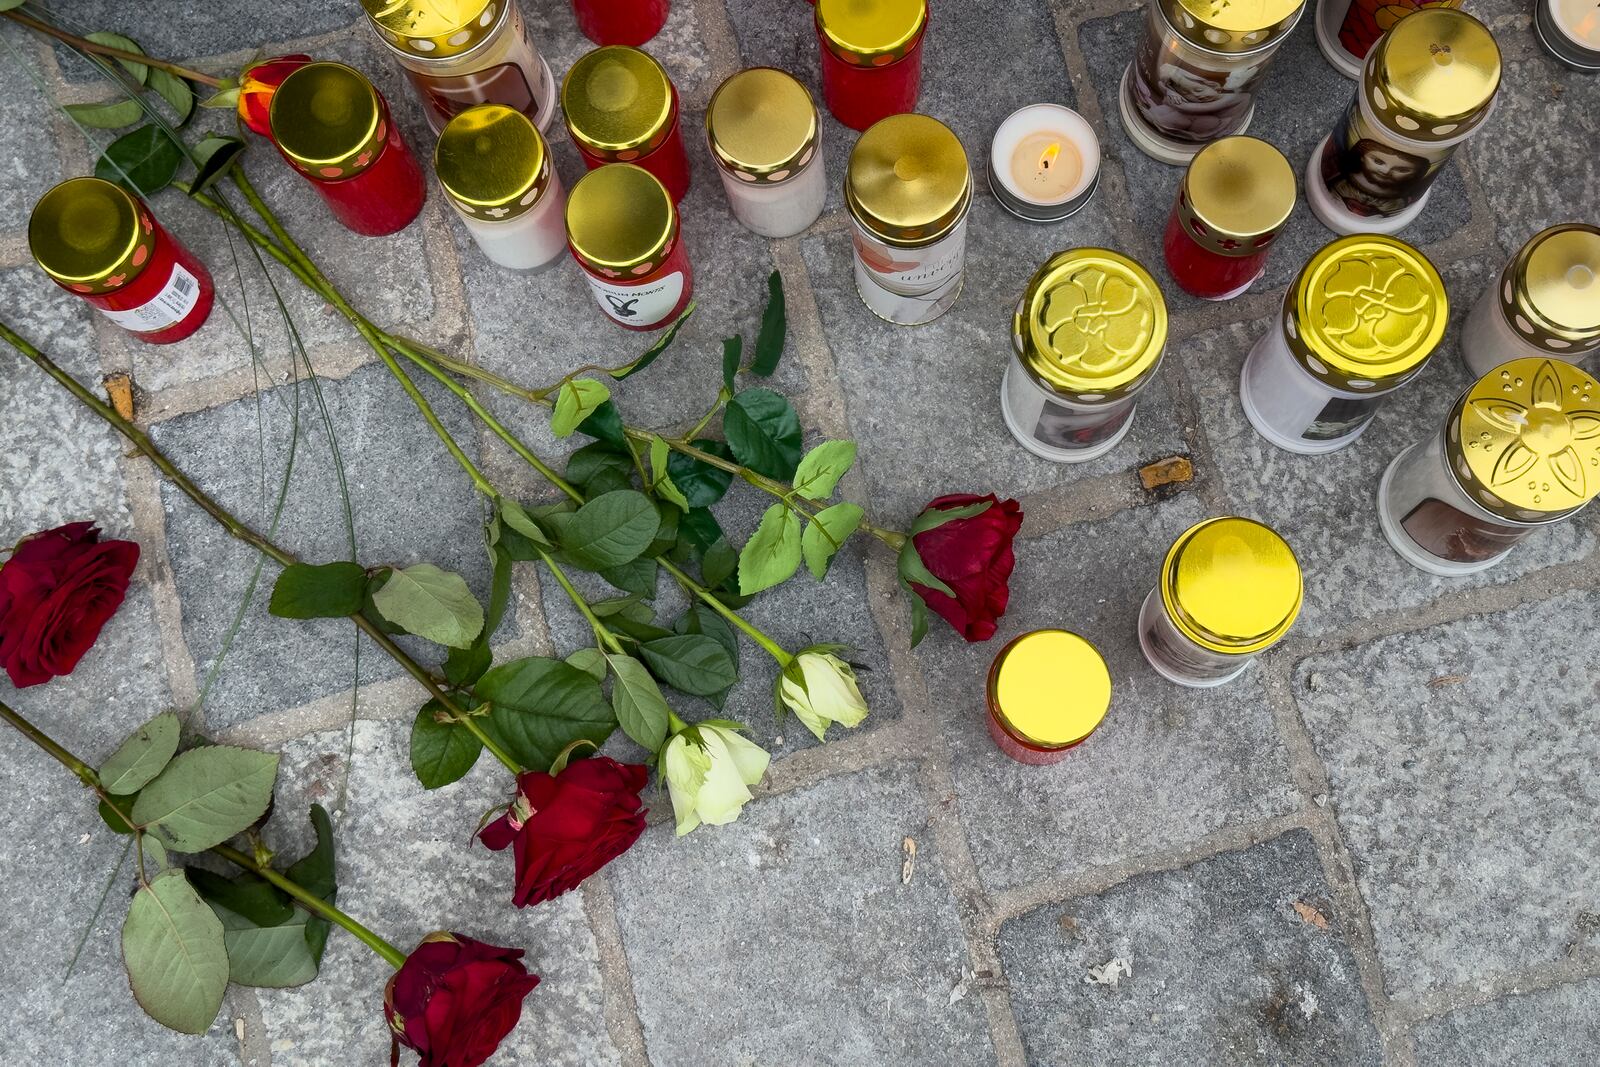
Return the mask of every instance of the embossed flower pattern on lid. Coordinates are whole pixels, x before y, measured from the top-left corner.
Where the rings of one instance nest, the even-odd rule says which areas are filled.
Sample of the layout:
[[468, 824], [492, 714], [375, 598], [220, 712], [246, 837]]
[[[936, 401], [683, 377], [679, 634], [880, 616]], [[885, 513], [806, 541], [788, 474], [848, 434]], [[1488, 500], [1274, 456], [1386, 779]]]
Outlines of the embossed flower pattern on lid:
[[1046, 308], [1045, 323], [1051, 342], [1064, 364], [1098, 372], [1118, 366], [1141, 352], [1148, 341], [1153, 319], [1149, 308], [1140, 306], [1139, 292], [1126, 281], [1093, 267], [1070, 276], [1066, 283], [1051, 292]]
[[1483, 377], [1462, 398], [1454, 442], [1460, 450], [1458, 467], [1471, 483], [1466, 487], [1475, 499], [1497, 511], [1514, 510], [1512, 517], [1563, 513], [1582, 506], [1600, 494], [1600, 390], [1593, 379], [1565, 361], [1529, 358], [1502, 365]]
[[1422, 280], [1403, 263], [1392, 256], [1376, 256], [1366, 260], [1349, 259], [1341, 262], [1326, 282], [1322, 330], [1339, 341], [1350, 355], [1376, 354], [1385, 359], [1393, 351], [1410, 347], [1432, 325], [1432, 293]]

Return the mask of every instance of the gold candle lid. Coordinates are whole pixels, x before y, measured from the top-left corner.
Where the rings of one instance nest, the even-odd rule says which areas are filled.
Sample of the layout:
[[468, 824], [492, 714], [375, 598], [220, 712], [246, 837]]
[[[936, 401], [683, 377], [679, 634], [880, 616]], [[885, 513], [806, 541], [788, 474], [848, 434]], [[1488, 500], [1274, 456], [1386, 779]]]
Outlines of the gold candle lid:
[[971, 177], [967, 156], [957, 136], [945, 124], [925, 115], [909, 113], [884, 118], [865, 131], [856, 142], [848, 161], [844, 189], [846, 202], [855, 220], [886, 243], [913, 247], [928, 244], [950, 231], [964, 217], [972, 198]]
[[1334, 388], [1357, 392], [1389, 390], [1418, 374], [1439, 343], [1448, 323], [1449, 305], [1443, 280], [1423, 253], [1395, 238], [1368, 233], [1335, 239], [1309, 259], [1285, 295], [1283, 333], [1289, 348], [1305, 371]]
[[926, 0], [815, 0], [815, 18], [819, 38], [831, 53], [847, 63], [863, 66], [882, 66], [901, 58], [913, 48], [926, 24], [927, 14]]
[[1056, 254], [1034, 273], [1014, 316], [1013, 343], [1024, 367], [1046, 388], [1087, 404], [1115, 400], [1132, 393], [1154, 374], [1163, 356], [1168, 324], [1167, 310], [1158, 284], [1145, 268], [1129, 257], [1102, 248], [1078, 248]]
[[1491, 32], [1473, 16], [1454, 9], [1432, 7], [1419, 9], [1396, 22], [1373, 46], [1362, 72], [1362, 89], [1379, 122], [1399, 135], [1422, 143], [1457, 139], [1476, 126], [1488, 114], [1500, 81], [1502, 68], [1500, 52]]
[[677, 213], [663, 184], [646, 170], [632, 164], [612, 164], [589, 171], [571, 188], [564, 211], [569, 243], [575, 254], [590, 268], [609, 277], [643, 276], [655, 268], [669, 253], [678, 229]]
[[1255, 137], [1230, 136], [1208, 144], [1191, 161], [1179, 188], [1179, 213], [1186, 232], [1204, 248], [1225, 256], [1241, 257], [1256, 254], [1275, 237], [1292, 210], [1296, 200], [1296, 181], [1293, 169], [1279, 149]]
[[989, 708], [1010, 734], [1035, 747], [1049, 749], [1067, 748], [1084, 740], [1101, 724], [1111, 704], [1112, 680], [1103, 658], [1091, 643], [1073, 632], [1048, 628], [1024, 634], [1010, 641], [996, 656], [989, 671], [987, 689]]
[[362, 74], [343, 64], [317, 61], [292, 71], [272, 95], [269, 112], [273, 140], [291, 163], [308, 176], [320, 181], [343, 180], [364, 171], [378, 156], [388, 135], [386, 112], [374, 87]]
[[36, 262], [53, 279], [79, 294], [103, 294], [122, 288], [143, 270], [155, 248], [154, 224], [144, 204], [120, 186], [92, 176], [65, 180], [47, 191], [35, 205], [28, 226], [29, 247]]
[[711, 98], [705, 117], [708, 145], [718, 162], [740, 180], [756, 183], [776, 183], [786, 180], [810, 162], [815, 153], [819, 129], [817, 112], [809, 93], [799, 81], [785, 72], [765, 66], [742, 70], [725, 80]]
[[442, 187], [454, 205], [465, 214], [487, 221], [504, 221], [520, 216], [536, 204], [551, 180], [552, 170], [545, 142], [532, 122], [520, 111], [497, 103], [472, 107], [454, 116], [442, 131], [434, 153], [435, 170]]
[[1504, 363], [1479, 379], [1457, 402], [1447, 425], [1446, 442], [1450, 465], [1467, 496], [1490, 512], [1513, 521], [1544, 522], [1572, 513], [1600, 494], [1600, 383], [1575, 365], [1555, 358], [1529, 357]]
[[612, 161], [627, 162], [653, 151], [665, 140], [677, 112], [676, 93], [664, 69], [653, 57], [635, 47], [607, 45], [584, 54], [571, 68], [562, 83], [561, 98], [566, 124], [573, 138], [592, 153]]
[[386, 42], [403, 51], [427, 58], [448, 58], [470, 51], [492, 35], [500, 18], [515, 0], [362, 0], [363, 6], [373, 27]]
[[1291, 627], [1301, 608], [1303, 592], [1301, 569], [1293, 550], [1279, 534], [1262, 523], [1239, 517], [1225, 516], [1206, 520], [1190, 528], [1174, 542], [1162, 565], [1160, 586], [1163, 602], [1170, 619], [1185, 636], [1202, 647], [1224, 654], [1246, 654], [1260, 651], [1279, 641]]
[[1190, 43], [1214, 52], [1233, 53], [1253, 51], [1283, 37], [1293, 28], [1305, 7], [1305, 0], [1160, 0], [1160, 9], [1173, 30]]
[[1600, 227], [1576, 223], [1548, 227], [1529, 240], [1502, 273], [1499, 296], [1506, 321], [1528, 342], [1559, 353], [1585, 352], [1600, 346]]

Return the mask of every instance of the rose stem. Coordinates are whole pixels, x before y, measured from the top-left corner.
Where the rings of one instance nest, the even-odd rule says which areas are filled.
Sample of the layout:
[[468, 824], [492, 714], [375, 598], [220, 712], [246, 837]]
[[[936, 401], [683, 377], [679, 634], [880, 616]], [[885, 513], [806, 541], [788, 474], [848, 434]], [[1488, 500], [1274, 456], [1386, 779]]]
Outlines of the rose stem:
[[62, 41], [81, 51], [164, 70], [180, 77], [219, 89], [225, 86], [224, 80], [163, 60], [140, 53], [100, 44], [72, 34], [53, 25], [16, 10], [4, 11], [5, 17]]

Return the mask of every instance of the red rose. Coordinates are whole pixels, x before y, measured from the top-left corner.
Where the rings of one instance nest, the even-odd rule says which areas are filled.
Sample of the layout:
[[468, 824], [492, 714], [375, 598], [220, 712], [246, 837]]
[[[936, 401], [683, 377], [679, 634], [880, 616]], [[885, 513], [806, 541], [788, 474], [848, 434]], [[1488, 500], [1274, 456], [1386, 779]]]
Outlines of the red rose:
[[[396, 1042], [420, 1053], [420, 1067], [476, 1067], [486, 1061], [519, 1021], [524, 999], [541, 980], [527, 973], [520, 950], [497, 947], [458, 934], [439, 932], [426, 936], [386, 985], [385, 1013]], [[398, 1062], [398, 1048], [390, 1059]]]
[[139, 545], [123, 540], [99, 541], [99, 532], [92, 522], [77, 522], [28, 536], [0, 568], [0, 662], [17, 688], [35, 685], [72, 671], [124, 599], [130, 575], [139, 560]]
[[312, 62], [312, 57], [302, 54], [293, 54], [260, 61], [248, 67], [241, 73], [237, 106], [238, 114], [247, 127], [262, 136], [271, 138], [270, 121], [270, 103], [273, 94], [286, 77], [301, 67]]
[[632, 846], [644, 829], [644, 814], [638, 795], [648, 780], [645, 766], [624, 764], [603, 755], [571, 763], [554, 776], [540, 771], [519, 774], [517, 795], [507, 813], [485, 827], [479, 838], [494, 851], [514, 846], [516, 877], [513, 900], [517, 907], [537, 904], [565, 893]]
[[[1012, 543], [1022, 523], [1023, 513], [1015, 500], [1001, 501], [992, 495], [950, 495], [933, 500], [918, 519], [910, 545], [928, 572], [949, 587], [954, 596], [907, 578], [914, 592], [970, 642], [987, 640], [995, 634], [997, 621], [1005, 612], [1009, 599], [1008, 580], [1015, 564]], [[975, 508], [984, 504], [989, 505], [974, 514], [940, 521], [939, 513]]]

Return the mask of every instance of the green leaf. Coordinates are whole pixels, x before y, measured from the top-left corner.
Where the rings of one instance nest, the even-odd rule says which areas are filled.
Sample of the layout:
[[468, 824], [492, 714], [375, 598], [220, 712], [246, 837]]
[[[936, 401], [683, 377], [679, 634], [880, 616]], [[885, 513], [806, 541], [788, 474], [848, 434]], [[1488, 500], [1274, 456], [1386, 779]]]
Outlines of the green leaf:
[[195, 105], [194, 92], [187, 81], [165, 70], [158, 68], [151, 68], [149, 72], [149, 87], [162, 97], [177, 113], [179, 127], [183, 126], [191, 116]]
[[674, 321], [668, 330], [643, 354], [637, 359], [620, 367], [611, 369], [607, 372], [614, 380], [622, 380], [645, 369], [658, 358], [672, 343], [681, 327], [685, 324], [695, 309], [695, 305], [691, 302]]
[[96, 104], [67, 104], [64, 109], [75, 121], [84, 126], [99, 129], [116, 129], [136, 124], [144, 117], [144, 111], [139, 101], [134, 99], [121, 99], [113, 102]]
[[821, 501], [831, 496], [839, 481], [856, 461], [857, 445], [848, 439], [822, 442], [810, 450], [800, 462], [792, 483], [797, 494], [810, 500]]
[[655, 506], [649, 498], [634, 490], [617, 490], [597, 497], [580, 507], [561, 537], [562, 547], [570, 558], [580, 566], [597, 570], [620, 566], [636, 558], [648, 548], [660, 526], [660, 519]]
[[591, 676], [598, 682], [604, 683], [607, 673], [605, 656], [598, 648], [588, 647], [576, 651], [566, 657], [565, 662]]
[[181, 852], [202, 852], [245, 830], [265, 812], [271, 800], [279, 760], [277, 755], [231, 746], [213, 745], [180, 753], [139, 795], [132, 812], [135, 822], [153, 829], [165, 845]]
[[726, 689], [738, 680], [738, 668], [723, 645], [708, 635], [684, 634], [647, 642], [640, 646], [640, 654], [655, 675], [670, 686], [690, 695], [709, 696]]
[[[681, 634], [702, 634], [715, 640], [724, 648], [736, 670], [740, 660], [739, 638], [732, 625], [709, 606], [701, 602], [696, 602], [674, 623], [674, 630]], [[706, 698], [719, 708], [728, 693], [724, 691]]]
[[577, 378], [562, 383], [559, 389], [551, 418], [551, 429], [555, 436], [562, 438], [569, 436], [579, 428], [610, 396], [610, 391], [604, 383], [591, 378]]
[[910, 638], [910, 647], [914, 649], [923, 639], [926, 635], [929, 622], [929, 611], [924, 601], [913, 591], [908, 588], [907, 593], [911, 600], [912, 608], [912, 630]]
[[800, 521], [784, 503], [778, 502], [767, 509], [757, 529], [740, 553], [738, 566], [741, 595], [748, 596], [781, 583], [792, 576], [802, 561]]
[[767, 388], [746, 389], [730, 401], [725, 413], [723, 424], [728, 443], [734, 455], [742, 464], [767, 477], [787, 481], [793, 476], [801, 457], [802, 433], [798, 418], [787, 399]]
[[616, 448], [626, 451], [629, 446], [623, 423], [614, 402], [608, 399], [577, 427], [578, 431], [611, 444]]
[[722, 586], [737, 573], [738, 568], [739, 554], [726, 539], [721, 539], [705, 551], [702, 561], [702, 576], [708, 587], [715, 588]]
[[658, 577], [658, 563], [644, 555], [619, 566], [605, 569], [598, 572], [608, 583], [621, 590], [647, 597], [655, 596]]
[[651, 753], [658, 751], [665, 739], [669, 723], [670, 709], [651, 675], [642, 663], [630, 656], [607, 654], [605, 658], [616, 678], [613, 695], [617, 720], [629, 737]]
[[897, 564], [899, 576], [902, 580], [929, 588], [953, 598], [955, 593], [947, 584], [929, 571], [916, 550], [912, 539], [908, 538], [899, 554]]
[[449, 719], [442, 705], [436, 700], [429, 700], [419, 711], [414, 719], [410, 741], [410, 762], [416, 777], [425, 789], [435, 789], [459, 780], [475, 765], [482, 751], [482, 742], [467, 728]]
[[446, 680], [453, 686], [470, 686], [489, 668], [493, 659], [490, 643], [501, 622], [509, 602], [512, 571], [512, 556], [505, 547], [497, 543], [489, 549], [491, 572], [490, 595], [483, 630], [467, 649], [450, 648], [443, 663]]
[[374, 604], [374, 597], [388, 582], [393, 572], [393, 568], [383, 567], [374, 572], [369, 578], [363, 602], [362, 615], [388, 635], [398, 635], [406, 633], [403, 627], [398, 626], [386, 619]]
[[719, 542], [725, 542], [726, 538], [720, 524], [712, 513], [704, 507], [694, 507], [682, 517], [679, 524], [680, 537], [698, 552], [703, 553]]
[[102, 799], [97, 803], [97, 812], [105, 823], [113, 832], [124, 835], [133, 833], [133, 829], [128, 824], [132, 819], [132, 808], [137, 799], [137, 793], [125, 796], [112, 796], [110, 800]]
[[111, 143], [95, 165], [95, 176], [124, 186], [146, 198], [166, 187], [172, 180], [184, 158], [181, 148], [161, 128], [152, 125], [142, 127], [120, 137]]
[[979, 501], [974, 503], [951, 509], [930, 509], [920, 514], [914, 522], [911, 532], [912, 536], [937, 528], [952, 521], [974, 517], [987, 511], [993, 504], [988, 501]]
[[733, 336], [723, 340], [722, 374], [724, 386], [728, 393], [732, 393], [735, 387], [735, 380], [742, 360], [742, 336]]
[[196, 196], [204, 192], [225, 174], [245, 152], [245, 144], [240, 138], [208, 135], [193, 150], [198, 164], [196, 177], [190, 181], [189, 196]]
[[[593, 743], [584, 739], [578, 739], [565, 747], [552, 763], [548, 773], [553, 777], [558, 777], [567, 767], [573, 755], [581, 749], [586, 747], [592, 749], [597, 748]], [[478, 831], [481, 832], [481, 825]]]
[[445, 646], [465, 648], [482, 632], [485, 620], [484, 611], [460, 575], [424, 563], [392, 572], [384, 586], [373, 595], [373, 604], [384, 617], [407, 632]]
[[136, 793], [157, 776], [173, 757], [177, 749], [180, 735], [180, 721], [175, 713], [165, 712], [152, 718], [126, 739], [113, 755], [104, 762], [98, 772], [102, 786], [113, 795], [127, 795]]
[[[130, 38], [105, 30], [84, 34], [85, 39], [94, 43], [142, 55], [146, 54], [138, 44]], [[141, 85], [146, 84], [151, 71], [148, 65], [131, 60], [117, 58], [116, 61]], [[21, 4], [24, 0], [17, 0], [17, 3], [0, 6], [0, 11], [8, 10]]]
[[200, 106], [206, 108], [236, 110], [240, 93], [240, 86], [232, 85], [221, 89], [205, 100], [201, 101]]
[[[635, 469], [633, 461], [626, 454], [607, 442], [597, 441], [578, 449], [569, 458], [565, 473], [565, 479], [585, 492], [585, 496], [595, 496], [614, 489], [628, 487]], [[606, 479], [603, 488], [595, 488], [602, 478]]]
[[763, 314], [751, 367], [752, 373], [763, 377], [770, 376], [776, 369], [782, 357], [786, 333], [785, 299], [780, 271], [773, 270], [768, 279], [769, 296]]
[[666, 441], [658, 435], [652, 435], [650, 449], [650, 466], [652, 477], [652, 487], [657, 495], [676, 505], [684, 512], [691, 507], [684, 494], [673, 482], [669, 474], [671, 450]]
[[491, 714], [482, 721], [485, 728], [523, 767], [548, 767], [563, 748], [580, 737], [601, 744], [615, 728], [616, 717], [598, 682], [577, 667], [545, 657], [527, 657], [491, 668], [474, 688], [477, 696], [491, 704]]
[[[681, 491], [689, 508], [706, 508], [721, 500], [730, 486], [734, 476], [732, 472], [726, 471], [684, 454], [673, 451], [668, 460], [668, 470], [674, 483]], [[694, 447], [723, 459], [732, 460], [733, 455], [724, 442], [702, 438], [690, 442]]]
[[498, 501], [499, 512], [505, 524], [535, 543], [550, 547], [551, 542], [539, 526], [517, 502], [509, 498], [501, 497]]
[[8, 11], [19, 7], [28, 0], [0, 0], [0, 12]]
[[230, 975], [222, 923], [191, 886], [180, 869], [168, 869], [136, 892], [122, 930], [122, 951], [132, 990], [142, 1009], [160, 1024], [182, 1033], [203, 1034], [217, 1016]]
[[166, 849], [152, 834], [140, 834], [137, 839], [137, 844], [146, 874], [149, 878], [171, 866]]
[[187, 868], [187, 873], [194, 887], [206, 901], [224, 908], [258, 926], [275, 926], [288, 921], [295, 915], [295, 909], [287, 894], [252, 872], [244, 871], [230, 879], [199, 867]]
[[331, 618], [352, 615], [360, 611], [366, 591], [367, 579], [366, 571], [358, 564], [347, 560], [318, 565], [292, 564], [280, 573], [274, 585], [268, 608], [270, 614], [276, 617], [294, 619]]
[[327, 921], [314, 918], [304, 911], [295, 911], [283, 924], [263, 927], [215, 902], [210, 906], [222, 926], [230, 980], [240, 985], [261, 988], [287, 988], [307, 984], [318, 975], [320, 953], [314, 953], [310, 941], [310, 924]]
[[859, 526], [864, 516], [863, 509], [854, 503], [842, 502], [818, 512], [807, 526], [802, 537], [802, 551], [809, 570], [818, 581], [825, 578], [834, 555]]
[[313, 849], [287, 869], [286, 875], [293, 881], [323, 900], [331, 899], [336, 889], [336, 859], [332, 823], [327, 811], [319, 804], [314, 803], [309, 807], [308, 816], [314, 830], [316, 841]]

